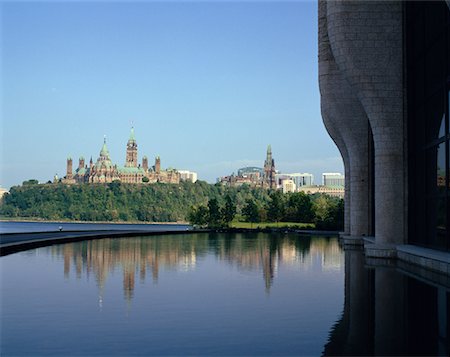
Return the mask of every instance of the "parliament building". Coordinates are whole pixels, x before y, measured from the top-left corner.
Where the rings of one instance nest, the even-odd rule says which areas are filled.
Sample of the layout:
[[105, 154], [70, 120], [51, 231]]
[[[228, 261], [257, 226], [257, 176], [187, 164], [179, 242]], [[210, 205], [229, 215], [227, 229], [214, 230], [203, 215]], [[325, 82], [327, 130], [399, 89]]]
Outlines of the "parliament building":
[[73, 165], [72, 158], [67, 158], [67, 166], [66, 175], [61, 181], [66, 184], [87, 183], [110, 183], [116, 180], [126, 183], [157, 183], [155, 182], [179, 184], [180, 180], [180, 174], [175, 170], [161, 170], [161, 162], [159, 156], [156, 157], [154, 166], [148, 167], [148, 159], [145, 155], [142, 159], [142, 164], [138, 164], [138, 151], [133, 126], [128, 140], [126, 150], [126, 158], [125, 165], [121, 167], [111, 161], [105, 139], [98, 158], [95, 163], [90, 159], [89, 165], [85, 164], [85, 159], [80, 157], [77, 169], [73, 173]]

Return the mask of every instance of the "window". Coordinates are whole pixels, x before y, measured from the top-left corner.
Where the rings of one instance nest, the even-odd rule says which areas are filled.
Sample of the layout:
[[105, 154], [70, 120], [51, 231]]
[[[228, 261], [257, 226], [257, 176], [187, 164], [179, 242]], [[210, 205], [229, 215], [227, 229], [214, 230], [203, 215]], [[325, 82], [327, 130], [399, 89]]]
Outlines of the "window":
[[449, 210], [450, 206], [449, 151], [450, 135], [449, 131], [450, 67], [450, 11], [445, 2], [405, 2], [405, 33], [407, 100], [408, 106], [407, 111], [409, 174], [409, 233], [408, 242], [444, 250], [450, 250]]

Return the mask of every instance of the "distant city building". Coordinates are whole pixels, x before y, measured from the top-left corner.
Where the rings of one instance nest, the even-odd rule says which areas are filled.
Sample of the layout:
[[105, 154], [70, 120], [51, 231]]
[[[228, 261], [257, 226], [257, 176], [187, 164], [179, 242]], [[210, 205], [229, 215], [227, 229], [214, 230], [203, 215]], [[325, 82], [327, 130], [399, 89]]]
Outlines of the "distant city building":
[[325, 186], [340, 186], [344, 187], [345, 185], [345, 176], [339, 173], [323, 173], [322, 176], [322, 185]]
[[344, 198], [345, 190], [343, 186], [328, 186], [318, 185], [314, 185], [312, 186], [306, 186], [298, 187], [297, 190], [299, 192], [303, 192], [307, 194], [315, 194], [317, 193], [322, 194], [326, 194], [331, 196], [338, 197], [343, 199]]
[[284, 179], [282, 183], [282, 189], [283, 193], [294, 192], [296, 192], [296, 186], [293, 180], [291, 179]]
[[276, 175], [275, 164], [274, 160], [272, 156], [271, 146], [269, 144], [268, 146], [266, 155], [266, 159], [264, 165], [263, 186], [264, 188], [275, 189], [277, 188], [276, 180], [275, 175]]
[[240, 168], [238, 171], [238, 175], [239, 177], [243, 177], [250, 178], [250, 179], [258, 181], [263, 177], [264, 173], [264, 169], [259, 167], [246, 167], [244, 168]]
[[277, 187], [275, 164], [274, 160], [272, 156], [271, 146], [269, 145], [267, 149], [266, 157], [265, 161], [264, 168], [254, 167], [246, 167], [239, 169], [237, 175], [233, 174], [231, 175], [218, 178], [217, 182], [225, 185], [234, 187], [246, 184], [253, 187], [261, 187], [269, 189], [276, 189]]
[[162, 170], [160, 157], [156, 156], [154, 166], [148, 167], [148, 159], [145, 155], [142, 159], [142, 164], [138, 164], [138, 157], [137, 144], [134, 133], [134, 129], [132, 126], [126, 149], [126, 158], [124, 166], [120, 167], [111, 161], [105, 139], [96, 163], [91, 158], [88, 165], [86, 165], [84, 157], [80, 157], [77, 169], [73, 172], [73, 165], [72, 158], [67, 158], [67, 164], [66, 175], [61, 181], [66, 184], [85, 183], [109, 183], [117, 180], [126, 183], [153, 183], [157, 182], [166, 183], [179, 183], [180, 179], [180, 174], [175, 170]]
[[297, 188], [304, 186], [312, 186], [314, 183], [314, 177], [312, 174], [306, 173], [292, 173], [288, 174], [275, 174], [277, 186], [278, 188], [282, 188], [283, 182], [285, 180], [292, 180], [295, 184]]
[[309, 173], [291, 173], [293, 174], [289, 174], [290, 178], [293, 180], [297, 187], [306, 186], [312, 186], [314, 183], [314, 175]]
[[180, 175], [180, 181], [189, 181], [193, 183], [194, 183], [198, 180], [197, 179], [198, 176], [196, 172], [192, 172], [187, 170], [178, 170], [178, 172]]

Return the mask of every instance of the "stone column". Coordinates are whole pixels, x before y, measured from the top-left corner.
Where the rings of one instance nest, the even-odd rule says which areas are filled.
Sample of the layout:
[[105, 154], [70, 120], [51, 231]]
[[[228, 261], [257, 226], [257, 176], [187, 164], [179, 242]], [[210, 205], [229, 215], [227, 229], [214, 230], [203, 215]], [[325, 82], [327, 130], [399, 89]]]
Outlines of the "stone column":
[[346, 163], [346, 192], [350, 190], [350, 236], [355, 237], [367, 236], [369, 232], [369, 203], [368, 150], [368, 119], [364, 110], [358, 99], [336, 64], [329, 42], [327, 27], [326, 9], [327, 3], [319, 0], [319, 81], [321, 96], [321, 107], [323, 119], [328, 131], [338, 146], [345, 148], [347, 158], [343, 161]]
[[327, 2], [327, 26], [331, 49], [338, 67], [362, 105], [369, 119], [373, 134], [375, 158], [375, 225], [376, 245], [380, 247], [393, 247], [404, 242], [405, 224], [405, 192], [404, 175], [406, 163], [403, 144], [404, 135], [403, 120], [403, 72], [402, 49], [402, 3], [398, 1], [345, 1], [339, 0]]

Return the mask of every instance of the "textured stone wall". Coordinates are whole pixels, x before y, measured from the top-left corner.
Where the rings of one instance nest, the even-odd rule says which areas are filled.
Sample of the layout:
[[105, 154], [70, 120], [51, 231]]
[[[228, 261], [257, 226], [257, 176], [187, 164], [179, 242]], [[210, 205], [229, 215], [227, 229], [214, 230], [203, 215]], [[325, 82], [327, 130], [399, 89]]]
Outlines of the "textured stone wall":
[[[331, 52], [337, 66], [338, 71], [348, 83], [351, 92], [358, 99], [368, 118], [373, 132], [375, 160], [375, 232], [377, 244], [394, 244], [403, 243], [405, 234], [405, 186], [404, 181], [405, 173], [403, 113], [403, 76], [402, 43], [402, 3], [385, 1], [328, 1], [326, 5], [326, 23]], [[347, 144], [350, 162], [354, 156]], [[347, 112], [350, 116], [354, 107], [348, 105]], [[321, 100], [332, 100], [327, 98], [328, 92]], [[343, 97], [347, 90], [340, 90]], [[354, 211], [351, 207], [351, 218]], [[351, 195], [356, 194], [352, 190]]]
[[349, 235], [354, 236], [369, 235], [369, 194], [368, 161], [368, 119], [357, 97], [337, 66], [329, 43], [326, 12], [327, 2], [320, 0], [319, 5], [319, 82], [322, 99], [321, 104], [322, 115], [326, 128], [330, 134], [341, 151], [345, 153], [346, 178], [347, 205], [350, 209], [350, 228]]

